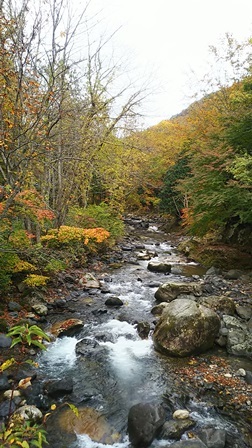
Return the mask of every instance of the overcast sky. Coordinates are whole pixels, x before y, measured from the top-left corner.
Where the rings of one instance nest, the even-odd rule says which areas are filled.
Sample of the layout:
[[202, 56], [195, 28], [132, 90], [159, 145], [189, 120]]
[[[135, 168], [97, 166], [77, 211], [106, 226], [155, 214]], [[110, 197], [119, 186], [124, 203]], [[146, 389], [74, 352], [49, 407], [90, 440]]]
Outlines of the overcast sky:
[[116, 29], [120, 28], [112, 40], [116, 57], [121, 55], [127, 58], [129, 68], [134, 68], [139, 80], [146, 76], [152, 78], [153, 95], [146, 104], [143, 111], [146, 115], [144, 122], [145, 126], [153, 125], [178, 113], [190, 103], [189, 96], [192, 92], [190, 71], [194, 71], [199, 80], [207, 69], [208, 63], [209, 45], [217, 45], [220, 39], [228, 32], [240, 41], [252, 36], [252, 0], [92, 0], [90, 9], [97, 13], [98, 29], [108, 35]]

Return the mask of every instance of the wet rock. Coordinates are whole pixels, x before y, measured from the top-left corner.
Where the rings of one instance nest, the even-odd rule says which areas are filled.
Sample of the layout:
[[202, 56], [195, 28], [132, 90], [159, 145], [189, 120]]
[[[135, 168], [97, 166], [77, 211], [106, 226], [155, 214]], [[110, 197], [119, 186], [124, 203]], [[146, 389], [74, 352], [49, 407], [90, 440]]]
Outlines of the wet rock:
[[197, 433], [197, 435], [204, 444], [209, 448], [224, 448], [226, 443], [226, 431], [221, 429], [210, 428], [206, 428]]
[[0, 334], [0, 348], [8, 348], [10, 347], [12, 342], [12, 338], [4, 334]]
[[124, 303], [123, 302], [120, 298], [113, 296], [114, 297], [110, 297], [105, 301], [105, 305], [107, 306], [118, 307], [123, 306]]
[[133, 247], [131, 246], [122, 246], [121, 249], [126, 252], [129, 252], [133, 250]]
[[128, 419], [128, 427], [129, 439], [131, 443], [134, 447], [139, 447], [144, 448], [149, 446], [153, 440], [159, 433], [165, 421], [165, 410], [161, 405], [149, 403], [138, 403], [130, 408]]
[[169, 448], [207, 448], [207, 446], [200, 440], [194, 439], [190, 439], [192, 440], [185, 440], [177, 442], [174, 443], [169, 446]]
[[118, 440], [119, 436], [108, 423], [103, 415], [99, 412], [92, 408], [87, 407], [78, 409], [78, 418], [71, 409], [65, 409], [59, 414], [58, 419], [58, 423], [59, 427], [63, 433], [82, 434], [86, 434], [95, 442], [106, 444], [112, 444]]
[[74, 319], [68, 319], [64, 321], [58, 322], [52, 325], [51, 332], [54, 336], [58, 337], [59, 336], [66, 336], [64, 335], [72, 336], [77, 333], [80, 329], [81, 330], [84, 324], [82, 320], [76, 319], [72, 318]]
[[5, 418], [12, 414], [15, 411], [16, 407], [15, 403], [12, 401], [7, 400], [1, 403], [0, 404], [0, 418]]
[[147, 269], [152, 272], [163, 273], [170, 273], [171, 271], [171, 264], [164, 262], [156, 262], [150, 261], [148, 264]]
[[78, 342], [77, 343], [75, 349], [76, 353], [83, 356], [90, 356], [93, 354], [94, 350], [98, 348], [99, 346], [98, 342], [93, 339], [89, 338], [85, 338]]
[[44, 394], [42, 382], [36, 382], [34, 385], [34, 383], [29, 387], [26, 389], [22, 391], [22, 395], [24, 396], [26, 400], [26, 404], [35, 406], [42, 410], [46, 411], [50, 408], [50, 403], [48, 397]]
[[153, 335], [154, 345], [157, 350], [171, 356], [180, 357], [201, 353], [212, 347], [219, 331], [220, 325], [220, 320], [217, 314], [211, 310], [190, 300], [185, 300], [175, 299], [166, 306], [155, 328]]
[[158, 289], [155, 294], [155, 298], [160, 302], [169, 302], [175, 299], [181, 294], [192, 294], [195, 296], [201, 296], [202, 292], [202, 289], [201, 284], [193, 282], [183, 282], [177, 283], [173, 282], [169, 282], [161, 285]]
[[136, 254], [138, 260], [150, 260], [154, 255], [148, 251], [142, 251], [144, 252], [140, 252]]
[[193, 428], [196, 424], [196, 422], [188, 418], [184, 420], [170, 420], [164, 423], [162, 430], [159, 436], [160, 439], [172, 439], [179, 440], [184, 432], [189, 429]]
[[63, 395], [72, 393], [73, 389], [73, 382], [72, 378], [63, 378], [65, 379], [56, 380], [48, 382], [45, 386], [45, 390], [49, 396], [54, 397], [58, 397]]
[[6, 373], [2, 372], [0, 376], [0, 391], [7, 390], [9, 389], [10, 385], [9, 380], [8, 382], [8, 377]]
[[142, 339], [147, 339], [150, 331], [150, 324], [147, 322], [138, 322], [137, 325], [137, 331], [139, 335]]

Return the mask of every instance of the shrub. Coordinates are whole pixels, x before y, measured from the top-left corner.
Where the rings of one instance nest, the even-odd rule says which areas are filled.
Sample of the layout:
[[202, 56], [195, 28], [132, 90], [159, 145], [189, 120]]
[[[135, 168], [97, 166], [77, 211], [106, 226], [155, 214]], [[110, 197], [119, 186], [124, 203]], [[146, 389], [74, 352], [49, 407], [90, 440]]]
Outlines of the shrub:
[[67, 263], [63, 261], [55, 259], [51, 259], [47, 264], [45, 268], [45, 270], [52, 273], [56, 273], [62, 271], [64, 271], [67, 267]]
[[98, 205], [90, 205], [86, 208], [83, 208], [75, 206], [70, 208], [67, 218], [67, 222], [84, 228], [89, 228], [102, 227], [108, 231], [109, 231], [111, 238], [115, 240], [121, 237], [124, 233], [124, 225], [122, 219], [110, 208], [108, 204], [103, 202]]
[[45, 286], [47, 283], [49, 279], [49, 277], [41, 275], [33, 274], [29, 274], [25, 280], [24, 281], [25, 284], [30, 287], [38, 287]]
[[98, 247], [98, 245], [102, 243], [108, 239], [110, 235], [108, 231], [103, 228], [99, 228], [85, 229], [79, 227], [67, 226], [61, 226], [58, 230], [54, 229], [50, 230], [47, 235], [41, 237], [41, 242], [45, 244], [49, 247], [61, 247], [63, 248], [68, 246], [77, 248], [80, 246], [86, 246], [87, 250], [95, 251]]

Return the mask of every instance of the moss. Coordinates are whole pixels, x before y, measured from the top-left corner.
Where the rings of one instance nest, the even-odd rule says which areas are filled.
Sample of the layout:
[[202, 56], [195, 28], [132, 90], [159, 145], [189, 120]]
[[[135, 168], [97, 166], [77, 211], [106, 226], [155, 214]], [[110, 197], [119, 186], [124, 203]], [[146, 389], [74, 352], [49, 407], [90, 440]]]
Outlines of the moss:
[[192, 238], [185, 240], [179, 244], [178, 249], [180, 251], [192, 259], [200, 263], [207, 268], [214, 266], [218, 268], [224, 269], [228, 269], [237, 268], [238, 265], [240, 269], [251, 269], [252, 263], [252, 255], [244, 251], [240, 247], [221, 243], [222, 242], [215, 242], [202, 239], [203, 240]]

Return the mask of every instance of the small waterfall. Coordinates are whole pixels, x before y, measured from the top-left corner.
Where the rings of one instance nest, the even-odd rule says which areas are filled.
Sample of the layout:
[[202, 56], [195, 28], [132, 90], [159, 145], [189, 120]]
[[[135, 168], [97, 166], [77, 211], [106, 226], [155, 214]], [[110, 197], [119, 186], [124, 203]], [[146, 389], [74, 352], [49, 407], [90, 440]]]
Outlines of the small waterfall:
[[77, 357], [76, 358], [75, 347], [78, 339], [74, 337], [69, 337], [65, 337], [59, 338], [49, 345], [47, 349], [40, 354], [38, 361], [40, 367], [40, 371], [45, 372], [47, 376], [55, 378], [66, 372], [70, 370], [74, 367]]

